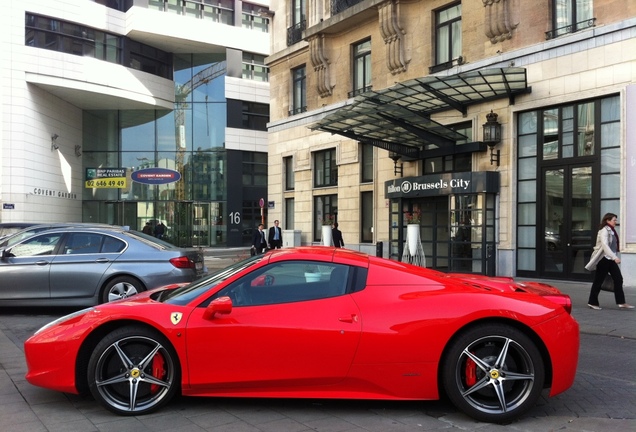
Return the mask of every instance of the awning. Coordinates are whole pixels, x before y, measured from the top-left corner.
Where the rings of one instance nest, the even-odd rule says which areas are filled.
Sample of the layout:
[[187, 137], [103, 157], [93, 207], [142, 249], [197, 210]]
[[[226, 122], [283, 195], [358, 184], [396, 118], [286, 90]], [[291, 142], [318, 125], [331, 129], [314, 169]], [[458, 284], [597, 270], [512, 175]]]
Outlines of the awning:
[[[457, 153], [456, 142], [470, 140], [470, 138], [430, 119], [431, 114], [453, 109], [466, 115], [468, 106], [486, 101], [508, 97], [512, 105], [516, 95], [530, 92], [531, 88], [527, 86], [526, 70], [522, 68], [494, 68], [446, 76], [430, 76], [409, 80], [382, 90], [366, 92], [355, 97], [352, 103], [336, 110], [310, 126], [311, 130], [320, 130], [341, 135], [365, 143], [371, 144], [413, 159], [423, 158], [425, 150], [427, 156]], [[486, 147], [480, 143], [468, 143], [473, 145], [459, 146], [466, 151], [474, 151]]]

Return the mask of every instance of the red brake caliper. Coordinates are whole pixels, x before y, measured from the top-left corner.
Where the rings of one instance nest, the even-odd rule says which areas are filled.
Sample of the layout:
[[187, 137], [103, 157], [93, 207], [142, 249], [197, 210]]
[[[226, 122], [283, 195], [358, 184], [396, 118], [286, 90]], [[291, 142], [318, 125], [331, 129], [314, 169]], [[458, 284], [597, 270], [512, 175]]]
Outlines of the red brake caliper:
[[[163, 379], [166, 372], [164, 367], [165, 361], [162, 355], [158, 354], [154, 356], [152, 363], [152, 376], [158, 379]], [[150, 389], [151, 393], [153, 394], [159, 391], [160, 386], [155, 384], [151, 384]]]
[[465, 377], [466, 385], [467, 387], [471, 387], [476, 384], [477, 380], [476, 373], [476, 364], [472, 359], [468, 358], [466, 361], [465, 368]]

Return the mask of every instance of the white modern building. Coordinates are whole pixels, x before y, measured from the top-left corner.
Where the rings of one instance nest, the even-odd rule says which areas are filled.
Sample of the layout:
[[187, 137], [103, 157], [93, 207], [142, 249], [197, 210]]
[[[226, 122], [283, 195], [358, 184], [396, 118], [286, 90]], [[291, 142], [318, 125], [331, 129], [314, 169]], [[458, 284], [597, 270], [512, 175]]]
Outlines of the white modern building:
[[140, 230], [148, 222], [163, 221], [169, 228], [168, 238], [178, 245], [237, 246], [250, 242], [249, 231], [261, 219], [261, 200], [267, 195], [267, 123], [269, 119], [269, 82], [264, 60], [269, 53], [269, 19], [260, 11], [269, 9], [269, 0], [39, 0], [3, 3], [0, 55], [2, 65], [0, 167], [0, 222], [27, 221], [91, 221], [127, 225]]

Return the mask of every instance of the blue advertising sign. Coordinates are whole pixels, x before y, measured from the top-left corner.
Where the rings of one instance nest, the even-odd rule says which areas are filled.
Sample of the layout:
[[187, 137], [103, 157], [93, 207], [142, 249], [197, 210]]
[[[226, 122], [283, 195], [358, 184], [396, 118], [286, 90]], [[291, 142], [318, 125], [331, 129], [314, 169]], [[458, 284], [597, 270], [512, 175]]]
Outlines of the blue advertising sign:
[[147, 169], [142, 169], [131, 173], [131, 178], [134, 182], [153, 185], [174, 183], [180, 180], [181, 175], [178, 171], [162, 168], [149, 168]]

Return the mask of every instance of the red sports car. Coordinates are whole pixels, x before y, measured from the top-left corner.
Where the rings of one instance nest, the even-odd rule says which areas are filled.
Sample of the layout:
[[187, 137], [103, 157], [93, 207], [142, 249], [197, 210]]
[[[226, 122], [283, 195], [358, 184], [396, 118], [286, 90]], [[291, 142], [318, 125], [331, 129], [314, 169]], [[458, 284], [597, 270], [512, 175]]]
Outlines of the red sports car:
[[512, 279], [441, 273], [344, 249], [303, 247], [276, 250], [242, 261], [192, 284], [166, 287], [73, 313], [42, 328], [25, 343], [28, 381], [35, 385], [70, 393], [89, 392], [110, 411], [127, 416], [148, 413], [166, 404], [177, 392], [191, 396], [433, 400], [445, 393], [460, 410], [483, 422], [508, 422], [533, 406], [544, 388], [550, 388], [550, 395], [557, 395], [572, 386], [577, 366], [579, 342], [578, 324], [571, 316], [571, 299], [547, 284], [516, 284]]

